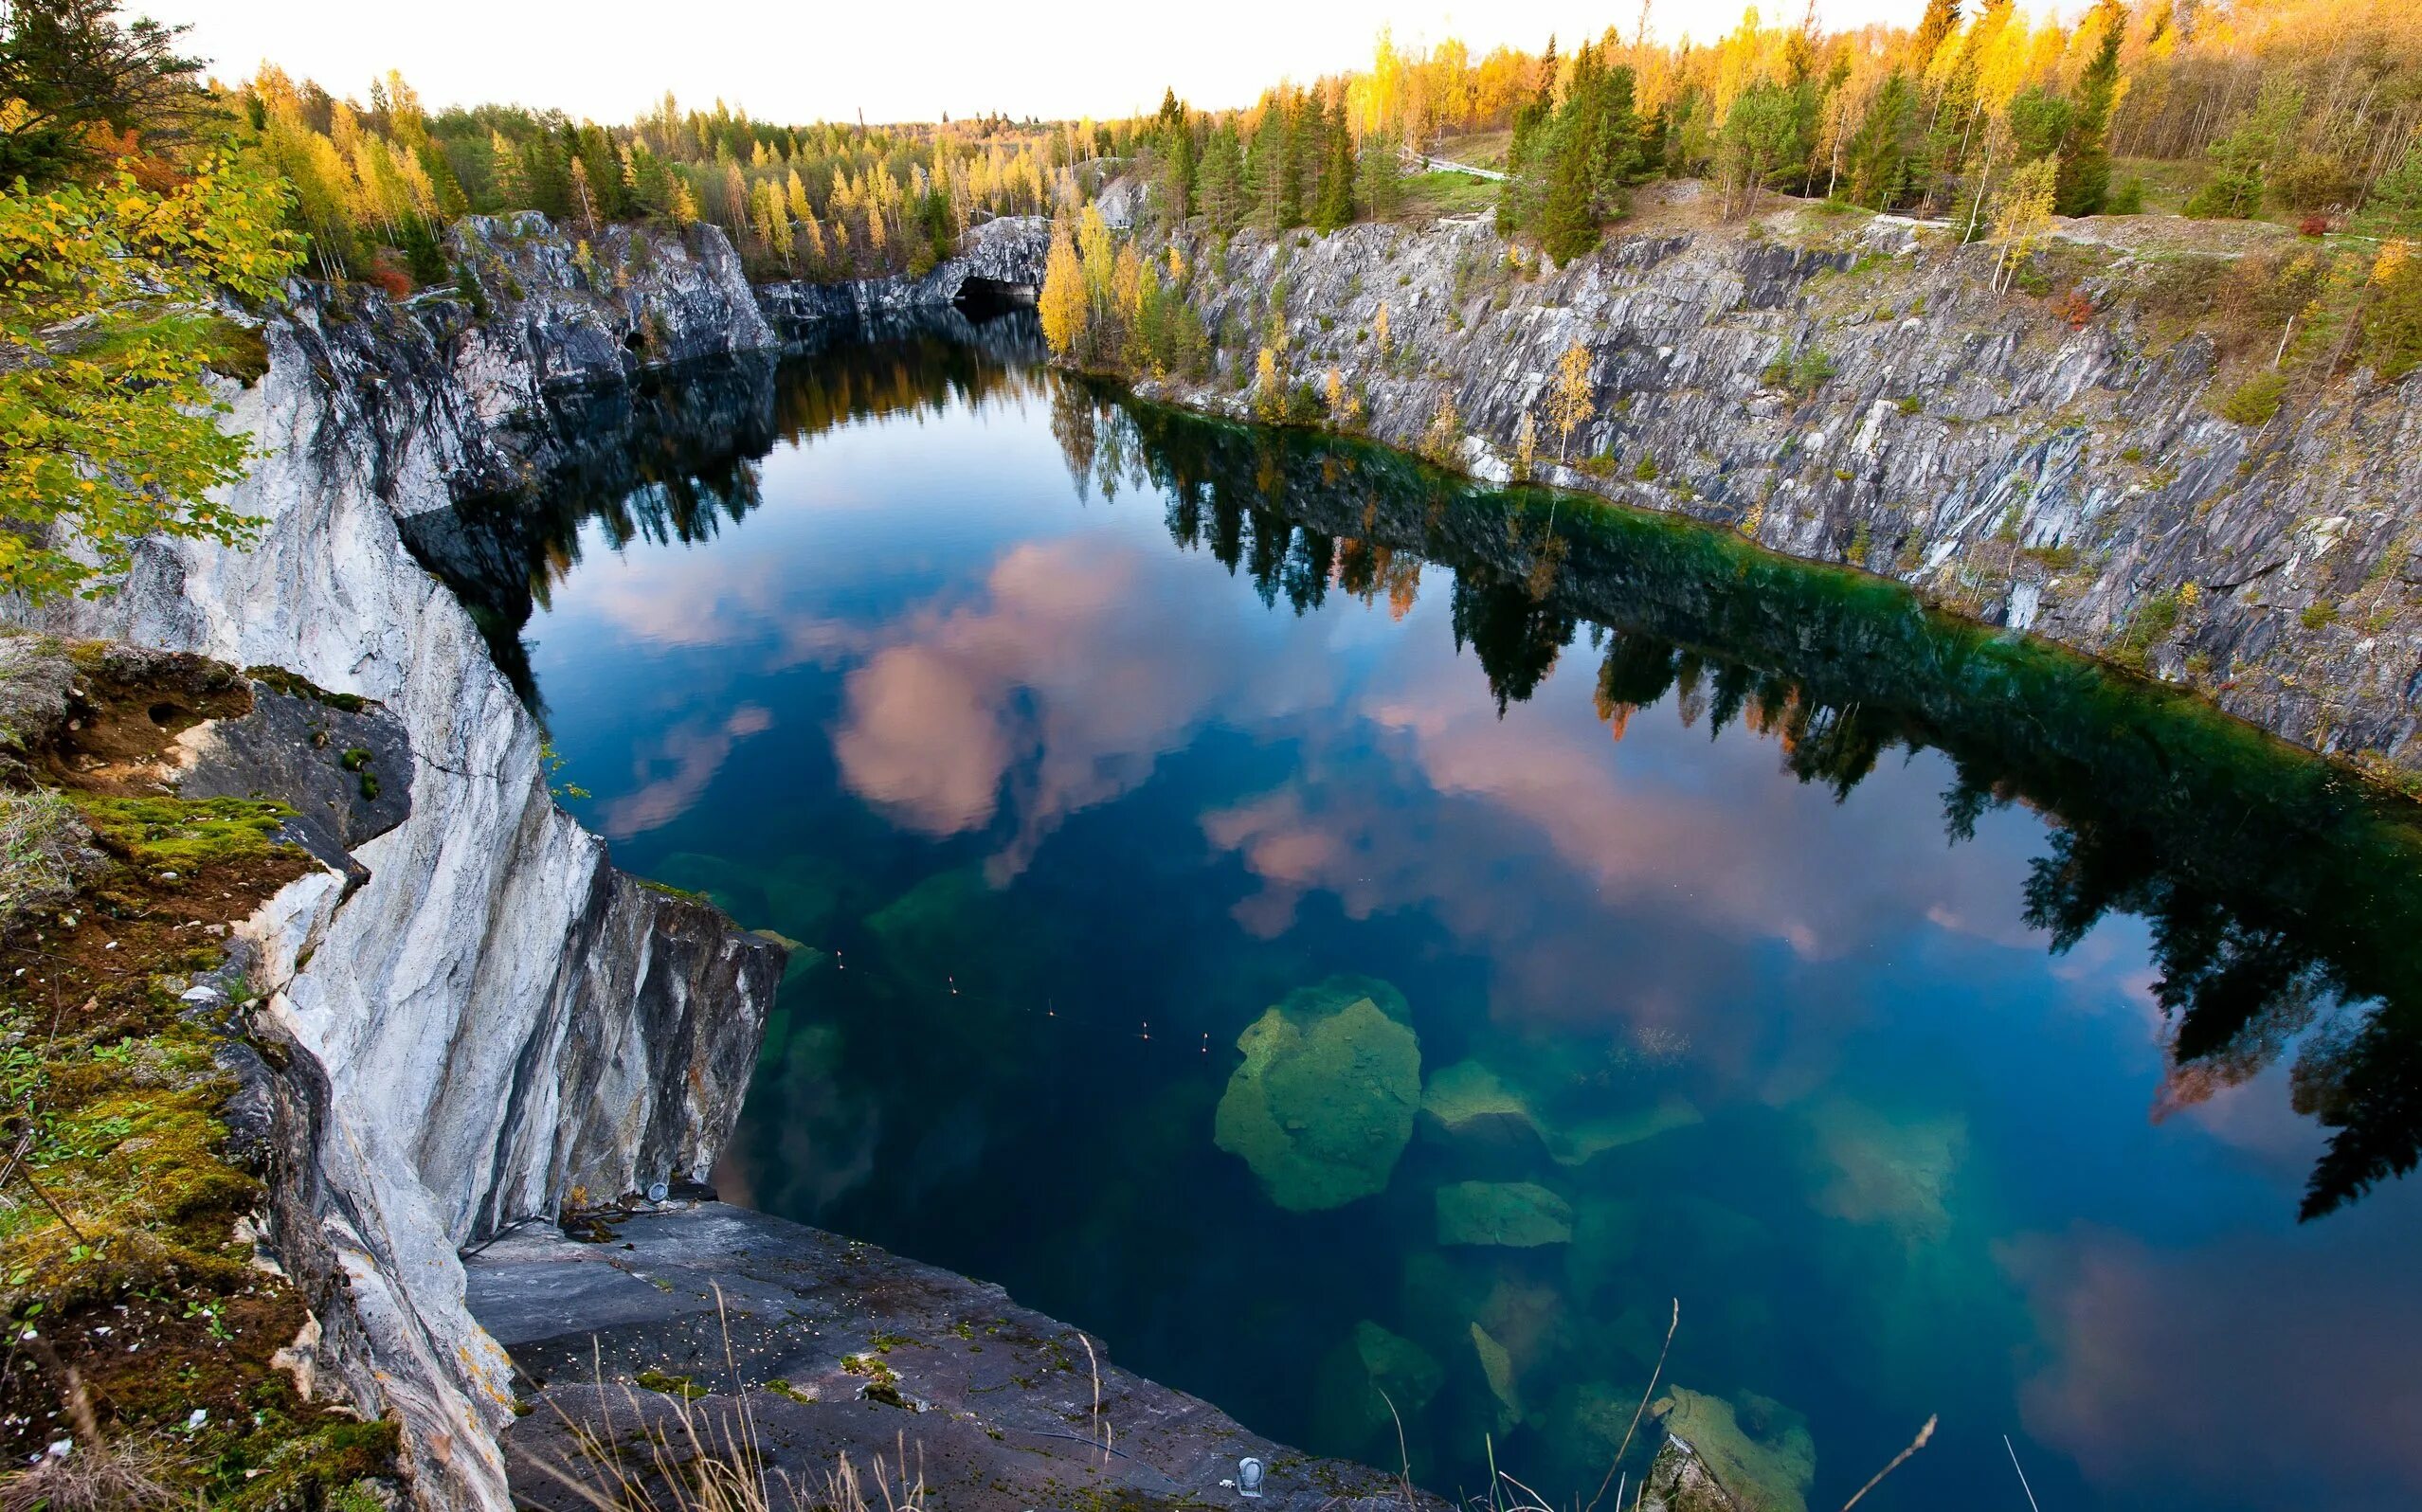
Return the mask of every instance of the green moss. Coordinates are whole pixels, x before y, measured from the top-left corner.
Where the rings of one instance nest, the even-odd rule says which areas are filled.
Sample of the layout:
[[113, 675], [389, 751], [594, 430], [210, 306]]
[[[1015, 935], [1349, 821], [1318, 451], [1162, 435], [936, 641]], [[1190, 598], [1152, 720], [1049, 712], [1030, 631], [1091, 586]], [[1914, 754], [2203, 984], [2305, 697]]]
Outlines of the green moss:
[[282, 822], [295, 813], [289, 806], [276, 801], [222, 798], [202, 800], [107, 797], [79, 793], [69, 797], [106, 851], [137, 867], [184, 873], [205, 866], [266, 858], [279, 844], [275, 837]]
[[346, 771], [361, 771], [367, 767], [371, 759], [371, 754], [366, 747], [350, 747], [340, 755], [340, 765]]
[[1419, 1045], [1414, 1033], [1365, 992], [1340, 1005], [1335, 998], [1366, 985], [1392, 999], [1401, 1016], [1402, 998], [1386, 984], [1333, 979], [1267, 1010], [1237, 1041], [1246, 1058], [1233, 1074], [1215, 1114], [1214, 1136], [1219, 1147], [1245, 1160], [1277, 1206], [1295, 1212], [1330, 1208], [1382, 1191], [1410, 1136], [1420, 1088]]
[[209, 320], [207, 338], [209, 354], [205, 363], [208, 371], [233, 379], [247, 387], [259, 381], [269, 369], [269, 354], [261, 329], [221, 316]]
[[644, 1389], [663, 1395], [694, 1399], [710, 1395], [706, 1389], [696, 1384], [691, 1377], [665, 1372], [653, 1367], [638, 1372], [633, 1378], [635, 1384]]
[[767, 1390], [794, 1402], [802, 1404], [813, 1403], [817, 1397], [800, 1389], [786, 1378], [778, 1377], [768, 1380], [765, 1384]]
[[348, 712], [356, 712], [370, 707], [371, 701], [355, 694], [330, 692], [285, 669], [269, 665], [257, 665], [244, 669], [246, 676], [281, 693], [318, 702]]

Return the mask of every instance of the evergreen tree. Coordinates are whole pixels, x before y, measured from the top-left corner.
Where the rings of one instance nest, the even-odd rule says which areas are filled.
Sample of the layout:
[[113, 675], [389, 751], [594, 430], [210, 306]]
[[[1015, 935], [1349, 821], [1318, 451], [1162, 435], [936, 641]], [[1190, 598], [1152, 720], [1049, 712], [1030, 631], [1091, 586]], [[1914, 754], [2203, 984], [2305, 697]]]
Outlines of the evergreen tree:
[[2120, 72], [2120, 55], [2128, 17], [2124, 0], [2102, 0], [2093, 15], [2104, 30], [2097, 50], [2082, 74], [2070, 134], [2059, 162], [2055, 199], [2057, 213], [2071, 217], [2100, 214], [2108, 197], [2112, 164], [2106, 139]]
[[1202, 208], [1215, 229], [1223, 234], [1235, 231], [1250, 214], [1242, 143], [1234, 118], [1222, 121], [1208, 136], [1199, 175]]
[[1183, 222], [1195, 212], [1198, 172], [1192, 127], [1185, 118], [1183, 106], [1178, 106], [1178, 118], [1164, 125], [1164, 166], [1163, 184], [1166, 207], [1173, 222]]
[[1853, 203], [1877, 210], [1898, 209], [1912, 197], [1916, 154], [1917, 94], [1907, 76], [1896, 69], [1883, 81], [1848, 144], [1848, 193]]
[[1363, 213], [1375, 220], [1390, 220], [1401, 212], [1403, 201], [1402, 173], [1399, 144], [1393, 134], [1375, 131], [1365, 137], [1358, 159], [1355, 196]]
[[1325, 235], [1351, 223], [1355, 216], [1353, 194], [1356, 168], [1350, 133], [1344, 115], [1342, 96], [1336, 105], [1335, 118], [1326, 123], [1322, 135], [1326, 144], [1325, 161], [1320, 179], [1320, 190], [1313, 216], [1314, 228]]

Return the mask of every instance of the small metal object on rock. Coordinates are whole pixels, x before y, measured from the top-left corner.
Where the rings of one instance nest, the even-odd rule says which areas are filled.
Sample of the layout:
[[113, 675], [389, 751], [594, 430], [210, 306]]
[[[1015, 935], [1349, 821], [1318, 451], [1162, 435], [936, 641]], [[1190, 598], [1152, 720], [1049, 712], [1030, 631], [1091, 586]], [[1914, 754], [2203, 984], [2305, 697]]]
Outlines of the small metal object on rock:
[[1239, 1461], [1237, 1486], [1239, 1497], [1259, 1500], [1265, 1470], [1263, 1462], [1255, 1457], [1245, 1457]]
[[651, 1183], [647, 1189], [646, 1196], [651, 1202], [661, 1204], [667, 1200], [669, 1194], [669, 1188], [666, 1182], [660, 1180]]

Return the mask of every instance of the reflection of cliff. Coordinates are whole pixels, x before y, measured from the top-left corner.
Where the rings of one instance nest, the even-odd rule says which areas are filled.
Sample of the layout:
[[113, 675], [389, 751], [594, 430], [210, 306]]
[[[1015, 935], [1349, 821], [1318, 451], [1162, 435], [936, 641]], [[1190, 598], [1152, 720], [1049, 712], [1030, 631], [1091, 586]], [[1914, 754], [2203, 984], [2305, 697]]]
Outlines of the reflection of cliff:
[[2422, 833], [2357, 783], [2183, 695], [2109, 676], [2081, 658], [1923, 610], [1893, 584], [1774, 558], [1712, 531], [1537, 495], [1484, 495], [1394, 454], [1333, 440], [1219, 423], [1099, 396], [1060, 423], [1072, 462], [1099, 477], [1105, 457], [1169, 492], [1171, 533], [1251, 578], [1262, 599], [1305, 612], [1334, 589], [1409, 605], [1424, 558], [1455, 569], [1453, 621], [1503, 705], [1529, 697], [1584, 621], [1601, 653], [1599, 710], [1615, 726], [1673, 693], [1684, 716], [1744, 722], [1775, 739], [1794, 774], [1847, 795], [1891, 747], [1942, 749], [1961, 772], [1944, 800], [1949, 832], [1962, 837], [1986, 807], [2019, 801], [2048, 812], [2058, 826], [2027, 888], [2028, 920], [2065, 950], [2106, 913], [2137, 913], [2150, 920], [2175, 1066], [2163, 1105], [2189, 1103], [2299, 1051], [2291, 1074], [2296, 1106], [2338, 1131], [2312, 1178], [2304, 1211], [2317, 1216], [2416, 1163], [2422, 1119], [2410, 1089], [2422, 1083]]
[[594, 520], [610, 549], [637, 540], [691, 543], [710, 538], [760, 505], [758, 463], [778, 441], [795, 443], [844, 423], [1031, 389], [1048, 381], [1033, 362], [1041, 341], [1032, 314], [1010, 312], [980, 324], [946, 308], [839, 327], [810, 327], [784, 364], [757, 354], [647, 373], [629, 385], [562, 392], [535, 423], [546, 433], [536, 454], [560, 459], [543, 480], [447, 509], [403, 517], [400, 523], [411, 551], [453, 587], [479, 622], [497, 662], [527, 703], [537, 702], [520, 631], [554, 585], [578, 563], [581, 530]]

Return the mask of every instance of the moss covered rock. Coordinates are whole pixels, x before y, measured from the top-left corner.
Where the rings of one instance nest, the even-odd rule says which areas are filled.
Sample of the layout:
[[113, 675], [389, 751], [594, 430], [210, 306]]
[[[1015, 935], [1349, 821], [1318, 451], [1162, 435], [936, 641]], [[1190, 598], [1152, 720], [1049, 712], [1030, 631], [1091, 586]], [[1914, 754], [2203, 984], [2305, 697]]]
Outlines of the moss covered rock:
[[1246, 1161], [1274, 1203], [1290, 1212], [1333, 1208], [1383, 1190], [1411, 1134], [1420, 1087], [1419, 1044], [1415, 1035], [1366, 993], [1343, 1001], [1335, 979], [1267, 1010], [1237, 1041], [1246, 1057], [1232, 1076], [1215, 1115], [1215, 1143]]
[[1770, 1399], [1745, 1393], [1738, 1406], [1723, 1397], [1676, 1387], [1651, 1407], [1669, 1433], [1687, 1442], [1744, 1512], [1806, 1512], [1806, 1495], [1814, 1480], [1816, 1454], [1804, 1417]]
[[1573, 1237], [1573, 1208], [1560, 1195], [1534, 1183], [1465, 1181], [1439, 1188], [1436, 1194], [1437, 1239], [1441, 1245], [1496, 1245], [1524, 1248], [1568, 1243]]

